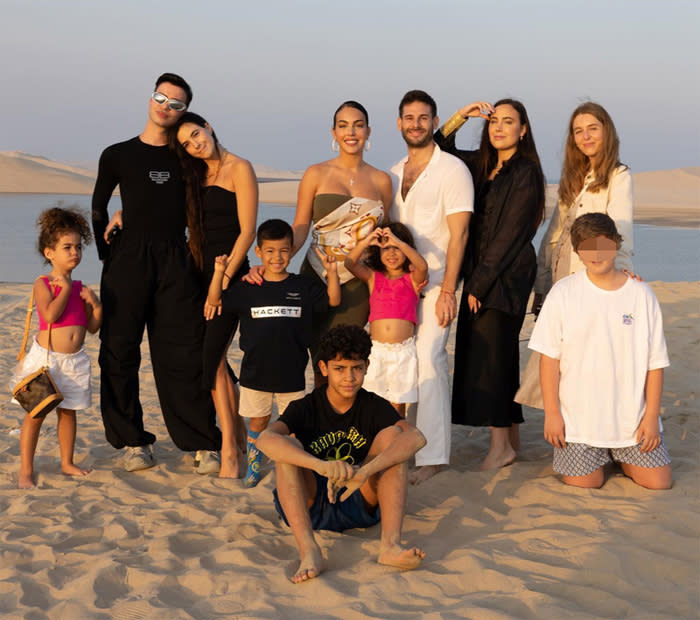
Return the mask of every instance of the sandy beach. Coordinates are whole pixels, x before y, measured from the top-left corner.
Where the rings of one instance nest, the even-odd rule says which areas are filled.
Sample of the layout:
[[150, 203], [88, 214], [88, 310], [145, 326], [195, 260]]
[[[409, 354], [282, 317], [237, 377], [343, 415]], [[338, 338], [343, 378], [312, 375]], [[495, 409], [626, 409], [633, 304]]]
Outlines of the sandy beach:
[[[157, 435], [155, 468], [130, 474], [121, 468], [121, 455], [105, 441], [98, 403], [97, 337], [89, 337], [86, 346], [93, 363], [93, 407], [78, 415], [77, 463], [94, 469], [86, 478], [72, 479], [60, 474], [54, 414], [45, 423], [36, 455], [37, 488], [27, 491], [16, 490], [22, 410], [9, 402], [9, 385], [0, 406], [0, 510], [6, 515], [0, 543], [0, 617], [9, 619], [193, 619], [240, 618], [401, 619], [432, 620], [458, 618], [485, 620], [561, 618], [698, 618], [700, 571], [700, 409], [697, 392], [700, 369], [700, 282], [650, 282], [662, 305], [671, 364], [666, 374], [662, 405], [665, 440], [673, 461], [674, 488], [664, 492], [646, 491], [612, 468], [602, 490], [586, 490], [563, 486], [551, 469], [551, 447], [542, 438], [543, 412], [526, 409], [521, 451], [513, 466], [483, 473], [477, 469], [488, 448], [488, 429], [453, 428], [452, 466], [409, 493], [403, 539], [426, 550], [426, 562], [416, 571], [404, 572], [377, 565], [379, 527], [340, 534], [323, 532], [318, 535], [327, 560], [327, 571], [318, 579], [296, 586], [288, 580], [298, 561], [293, 536], [278, 518], [271, 501], [275, 478], [268, 463], [260, 486], [246, 491], [240, 481], [193, 474], [192, 455], [180, 452], [169, 439], [159, 411], [147, 345], [142, 346], [141, 395], [147, 428]], [[698, 226], [698, 168], [636, 175], [636, 221], [688, 227]], [[21, 338], [30, 284], [0, 284], [0, 373], [7, 385]], [[57, 171], [52, 178], [44, 174], [47, 164], [34, 157], [40, 179], [54, 178], [56, 185], [21, 190], [2, 181], [15, 175], [0, 175], [0, 191], [90, 193], [92, 180], [79, 169]], [[293, 176], [261, 184], [261, 201], [293, 205], [298, 181]], [[526, 342], [533, 325], [529, 315], [521, 333], [522, 365], [527, 361]], [[0, 166], [5, 173], [22, 158], [7, 156]], [[235, 367], [241, 362], [235, 342], [229, 355]]]
[[[522, 449], [514, 465], [493, 472], [476, 471], [486, 451], [488, 431], [454, 426], [452, 467], [423, 485], [409, 490], [404, 540], [422, 547], [428, 554], [422, 568], [408, 573], [377, 565], [378, 529], [318, 534], [329, 566], [321, 578], [296, 586], [288, 580], [297, 560], [291, 532], [278, 520], [271, 499], [275, 479], [268, 463], [261, 485], [245, 491], [240, 482], [193, 474], [191, 455], [180, 452], [169, 440], [158, 407], [147, 348], [143, 347], [141, 390], [147, 428], [157, 435], [155, 468], [130, 474], [120, 468], [120, 455], [105, 442], [98, 406], [97, 337], [90, 337], [86, 345], [93, 362], [94, 407], [78, 416], [77, 462], [94, 470], [79, 481], [60, 474], [54, 414], [45, 422], [37, 453], [38, 487], [29, 491], [16, 490], [21, 410], [4, 399], [0, 406], [0, 510], [6, 515], [0, 545], [0, 615], [4, 618], [96, 619], [335, 618], [421, 619], [466, 618], [490, 620], [520, 618], [698, 618], [700, 480], [698, 407], [700, 289], [697, 283], [650, 283], [662, 305], [671, 360], [662, 400], [666, 442], [673, 461], [674, 486], [669, 492], [651, 492], [637, 486], [615, 469], [601, 491], [564, 487], [551, 469], [551, 448], [542, 437], [542, 412], [526, 410]], [[29, 284], [0, 284], [0, 376], [9, 377], [21, 338]], [[532, 326], [528, 317], [521, 337], [528, 337]]]

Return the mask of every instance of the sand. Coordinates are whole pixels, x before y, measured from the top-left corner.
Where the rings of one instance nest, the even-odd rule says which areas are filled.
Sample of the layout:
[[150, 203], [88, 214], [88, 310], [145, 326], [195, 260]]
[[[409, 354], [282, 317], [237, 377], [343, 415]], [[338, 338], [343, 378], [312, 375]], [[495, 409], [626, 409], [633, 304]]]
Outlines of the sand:
[[[452, 467], [409, 493], [403, 539], [424, 549], [428, 556], [420, 569], [408, 573], [376, 564], [379, 527], [338, 534], [323, 531], [318, 537], [328, 561], [328, 572], [310, 582], [294, 586], [288, 579], [297, 562], [292, 534], [279, 522], [270, 499], [275, 477], [268, 466], [259, 487], [245, 491], [240, 482], [193, 474], [191, 455], [180, 452], [169, 440], [157, 404], [147, 348], [143, 347], [142, 396], [147, 428], [158, 435], [156, 468], [129, 474], [120, 469], [120, 455], [106, 443], [97, 405], [78, 416], [77, 462], [95, 470], [79, 481], [60, 474], [54, 414], [45, 423], [37, 453], [38, 487], [28, 491], [15, 490], [19, 456], [20, 409], [4, 399], [0, 406], [0, 513], [5, 514], [0, 543], [0, 617], [8, 619], [168, 619], [265, 618], [422, 619], [467, 618], [489, 620], [520, 618], [698, 618], [700, 507], [698, 399], [700, 284], [651, 282], [662, 304], [672, 366], [667, 372], [662, 403], [666, 442], [673, 460], [674, 487], [666, 492], [651, 492], [637, 486], [614, 469], [601, 491], [564, 487], [551, 469], [551, 449], [542, 438], [542, 412], [526, 410], [522, 450], [513, 466], [491, 472], [476, 471], [487, 449], [487, 432], [454, 426]], [[0, 284], [0, 376], [8, 378], [21, 337], [28, 285]], [[97, 395], [97, 337], [88, 337], [87, 348], [93, 362], [93, 388]], [[527, 321], [522, 338], [528, 337], [532, 326]]]

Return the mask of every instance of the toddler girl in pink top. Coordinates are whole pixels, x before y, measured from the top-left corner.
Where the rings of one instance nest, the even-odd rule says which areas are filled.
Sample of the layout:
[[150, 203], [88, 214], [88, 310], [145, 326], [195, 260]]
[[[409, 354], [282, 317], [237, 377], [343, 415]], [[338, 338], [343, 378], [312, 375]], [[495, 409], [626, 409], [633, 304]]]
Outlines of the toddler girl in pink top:
[[[90, 381], [90, 360], [83, 346], [86, 332], [94, 333], [99, 329], [102, 319], [102, 305], [93, 291], [72, 278], [72, 271], [81, 262], [83, 243], [91, 242], [92, 236], [87, 221], [77, 209], [52, 208], [41, 213], [37, 221], [39, 230], [38, 249], [45, 262], [53, 267], [47, 276], [41, 276], [34, 282], [33, 293], [39, 319], [39, 331], [31, 348], [18, 367], [12, 385], [48, 363], [52, 377], [64, 398], [57, 410], [57, 425], [62, 471], [65, 475], [81, 476], [90, 472], [77, 466], [73, 462], [76, 431], [76, 409], [87, 409], [91, 404]], [[29, 488], [35, 486], [33, 463], [43, 417], [34, 418], [26, 414], [22, 425], [20, 439], [20, 469], [18, 479], [18, 488]]]
[[[427, 275], [427, 263], [417, 251], [411, 232], [401, 223], [390, 223], [385, 227], [376, 229], [358, 243], [349, 253], [345, 263], [346, 268], [359, 279], [367, 283], [370, 293], [370, 313], [369, 318], [372, 347], [369, 365], [363, 387], [389, 400], [401, 415], [405, 416], [405, 405], [417, 401], [417, 357], [415, 345], [416, 311], [419, 297], [418, 292]], [[360, 262], [360, 257], [369, 249], [365, 262]]]

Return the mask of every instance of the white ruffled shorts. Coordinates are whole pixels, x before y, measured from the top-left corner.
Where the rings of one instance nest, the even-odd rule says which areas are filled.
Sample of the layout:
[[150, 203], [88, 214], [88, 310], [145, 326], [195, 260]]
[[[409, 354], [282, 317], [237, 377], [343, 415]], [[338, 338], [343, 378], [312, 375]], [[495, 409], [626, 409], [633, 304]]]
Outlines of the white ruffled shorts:
[[[64, 399], [59, 405], [60, 409], [81, 410], [91, 407], [91, 389], [90, 385], [91, 367], [90, 359], [83, 346], [78, 352], [68, 354], [49, 351], [49, 367], [52, 378], [63, 395]], [[47, 350], [34, 340], [30, 349], [16, 369], [11, 384], [12, 388], [22, 379], [45, 365]], [[12, 399], [13, 403], [18, 404], [16, 400]]]
[[366, 390], [373, 392], [396, 404], [417, 402], [418, 368], [418, 362], [414, 336], [400, 343], [381, 343], [373, 340], [368, 369], [363, 385]]

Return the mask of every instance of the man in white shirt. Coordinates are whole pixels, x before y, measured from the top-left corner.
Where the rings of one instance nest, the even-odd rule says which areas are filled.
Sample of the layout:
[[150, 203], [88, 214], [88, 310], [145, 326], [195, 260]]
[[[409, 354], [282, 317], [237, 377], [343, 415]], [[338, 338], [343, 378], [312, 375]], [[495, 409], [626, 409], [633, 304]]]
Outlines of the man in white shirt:
[[449, 464], [451, 432], [450, 399], [446, 345], [451, 323], [457, 315], [456, 289], [467, 239], [470, 214], [473, 210], [473, 184], [469, 171], [459, 159], [440, 150], [433, 140], [433, 134], [440, 125], [435, 102], [425, 91], [413, 90], [405, 94], [400, 104], [397, 125], [407, 145], [408, 155], [392, 168], [396, 191], [392, 208], [392, 219], [404, 223], [413, 232], [418, 252], [427, 260], [429, 281], [423, 292], [424, 297], [419, 304], [416, 343], [418, 358], [418, 398], [416, 425], [427, 438], [427, 445], [416, 454], [417, 469], [410, 474], [410, 482], [416, 484], [428, 479]]

